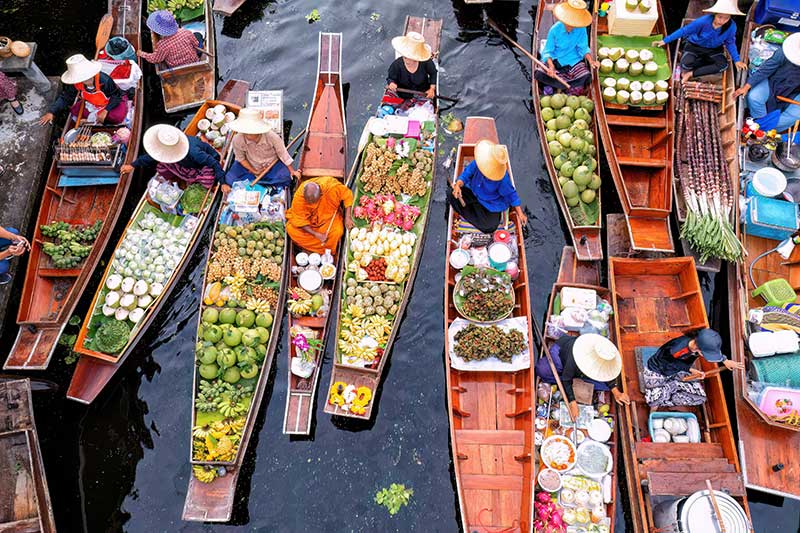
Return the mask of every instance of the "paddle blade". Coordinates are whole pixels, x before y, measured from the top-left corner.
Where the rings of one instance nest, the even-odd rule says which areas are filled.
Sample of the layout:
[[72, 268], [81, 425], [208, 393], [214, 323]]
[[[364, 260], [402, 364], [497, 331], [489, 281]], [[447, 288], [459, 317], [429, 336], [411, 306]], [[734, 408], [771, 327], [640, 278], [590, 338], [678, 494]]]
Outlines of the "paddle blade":
[[107, 13], [102, 18], [99, 24], [95, 41], [96, 52], [98, 52], [103, 48], [104, 48], [109, 39], [112, 29], [114, 21], [113, 16]]

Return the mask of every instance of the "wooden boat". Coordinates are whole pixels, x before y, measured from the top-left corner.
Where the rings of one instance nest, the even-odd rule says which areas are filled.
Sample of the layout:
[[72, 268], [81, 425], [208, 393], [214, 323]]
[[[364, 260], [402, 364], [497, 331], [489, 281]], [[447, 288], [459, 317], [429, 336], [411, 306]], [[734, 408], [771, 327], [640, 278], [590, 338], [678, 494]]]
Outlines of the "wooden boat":
[[[745, 226], [737, 227], [741, 240], [747, 252], [743, 265], [728, 264], [729, 319], [731, 344], [731, 358], [748, 366], [748, 373], [735, 373], [733, 377], [735, 406], [739, 439], [738, 444], [742, 458], [744, 481], [748, 488], [788, 498], [800, 499], [800, 470], [791, 466], [800, 464], [800, 425], [789, 419], [782, 421], [763, 412], [757, 396], [749, 394], [756, 377], [752, 355], [748, 348], [749, 329], [747, 325], [749, 309], [761, 307], [765, 304], [760, 297], [751, 297], [751, 291], [765, 282], [773, 279], [782, 278], [788, 281], [795, 291], [800, 290], [800, 250], [797, 246], [786, 261], [776, 253], [769, 253], [779, 242], [748, 234]], [[757, 3], [753, 3], [745, 27], [741, 56], [747, 58], [751, 32], [757, 26], [751, 22]], [[743, 125], [747, 113], [745, 98], [739, 101], [739, 128]], [[746, 146], [739, 148], [744, 171], [748, 171], [749, 164], [745, 152]], [[748, 273], [752, 267], [754, 285], [750, 280]], [[737, 209], [736, 220], [741, 219]]]
[[[541, 101], [542, 97], [540, 83], [532, 76], [532, 92], [534, 100], [534, 107], [537, 112], [537, 124], [541, 148], [553, 190], [573, 241], [573, 245], [579, 259], [583, 261], [590, 261], [601, 260], [603, 256], [601, 237], [602, 221], [602, 208], [599, 189], [597, 196], [597, 218], [594, 224], [578, 221], [570, 210], [579, 209], [569, 207], [561, 189], [561, 185], [559, 181], [559, 172], [550, 156], [550, 151], [546, 135], [547, 129], [541, 114]], [[540, 49], [540, 43], [544, 42], [551, 27], [556, 21], [553, 15], [553, 7], [558, 4], [560, 0], [545, 0], [538, 6], [533, 38], [533, 53], [537, 54]], [[596, 116], [591, 125], [594, 136], [595, 153], [600, 154], [597, 121]], [[586, 96], [595, 100], [595, 114], [598, 107], [602, 107], [602, 99], [597, 99], [595, 95], [596, 91], [592, 90]], [[599, 81], [594, 78], [591, 83], [595, 84]], [[596, 173], [600, 174], [599, 163]], [[597, 49], [593, 46], [593, 51]]]
[[0, 382], [0, 503], [0, 531], [12, 533], [25, 533], [30, 532], [55, 533], [56, 529], [34, 417], [30, 383], [26, 380]]
[[[458, 272], [445, 261], [445, 356], [450, 437], [462, 527], [464, 531], [505, 528], [509, 531], [532, 532], [533, 469], [533, 422], [535, 401], [530, 300], [524, 243], [521, 233], [517, 231], [515, 235], [519, 264], [519, 275], [514, 284], [516, 301], [512, 316], [527, 323], [528, 366], [515, 371], [465, 371], [452, 368], [449, 327], [459, 316], [454, 303], [455, 277]], [[464, 143], [459, 145], [454, 173], [456, 178], [473, 159], [475, 143], [482, 139], [499, 142], [494, 119], [483, 117], [468, 117], [465, 124]], [[453, 241], [458, 239], [456, 228], [458, 218], [451, 209], [448, 219], [447, 258], [457, 246]], [[509, 215], [516, 229], [522, 228], [512, 209]]]
[[[191, 24], [190, 29], [203, 35], [204, 42], [197, 62], [170, 68], [163, 63], [156, 65], [156, 72], [161, 80], [161, 87], [165, 111], [169, 113], [178, 112], [202, 105], [205, 101], [214, 99], [216, 88], [216, 48], [214, 22], [211, 0], [205, 0], [202, 22], [202, 27], [196, 27], [194, 20]], [[151, 32], [152, 45], [154, 50], [159, 38], [155, 33]]]
[[[310, 114], [303, 148], [298, 167], [302, 175], [299, 186], [309, 179], [320, 176], [333, 176], [341, 181], [345, 181], [347, 149], [346, 124], [341, 78], [342, 33], [319, 33], [319, 57], [314, 99]], [[292, 342], [295, 332], [301, 332], [305, 337], [324, 341], [327, 335], [333, 304], [338, 294], [338, 286], [342, 277], [335, 276], [331, 279], [323, 281], [322, 291], [329, 302], [325, 316], [296, 315], [290, 311], [288, 317], [290, 335], [288, 341], [288, 388], [283, 427], [284, 434], [308, 435], [311, 429], [317, 385], [323, 361], [324, 349], [311, 350], [313, 370], [307, 378], [292, 373], [292, 358], [303, 356]], [[292, 270], [296, 270], [295, 255], [303, 249], [290, 242], [289, 257]], [[291, 275], [289, 283], [290, 296], [298, 289], [298, 277]], [[340, 268], [339, 249], [334, 254], [333, 264]]]
[[637, 361], [637, 349], [643, 347], [657, 347], [691, 329], [709, 327], [694, 261], [691, 257], [660, 259], [629, 259], [610, 257], [609, 274], [616, 317], [617, 342], [623, 358], [622, 386], [632, 402], [622, 410], [620, 428], [632, 519], [635, 533], [651, 532], [655, 529], [654, 508], [662, 497], [681, 498], [706, 489], [706, 480], [710, 480], [715, 490], [724, 491], [735, 498], [749, 516], [746, 493], [719, 372], [710, 372], [718, 366], [700, 358], [700, 370], [709, 373], [703, 382], [707, 397], [706, 403], [700, 406], [670, 409], [693, 414], [699, 423], [702, 439], [700, 443], [655, 443], [647, 439], [650, 410], [646, 402]]
[[[600, 264], [596, 262], [590, 262], [580, 261], [574, 248], [565, 245], [563, 249], [557, 280], [552, 289], [548, 305], [548, 316], [559, 313], [561, 308], [560, 299], [560, 291], [565, 287], [573, 287], [594, 290], [598, 296], [610, 302], [612, 298], [608, 289], [600, 285]], [[610, 410], [608, 415], [613, 421], [612, 427], [616, 430], [607, 444], [613, 457], [617, 458], [618, 437], [619, 427], [616, 403], [609, 392], [598, 393], [595, 394], [595, 404], [607, 404]], [[617, 501], [613, 495], [611, 501], [605, 504], [605, 513], [609, 519], [609, 531], [613, 532], [615, 522]], [[614, 315], [609, 320], [609, 339], [615, 341], [615, 332]], [[610, 474], [612, 488], [617, 485], [617, 477], [618, 467], [615, 463]], [[535, 468], [537, 473], [541, 470], [540, 457], [537, 445]], [[546, 336], [545, 343], [547, 350], [556, 341], [543, 332]], [[540, 386], [540, 379], [536, 377], [536, 391]], [[547, 430], [542, 436], [546, 438], [552, 434]], [[546, 405], [548, 402], [540, 402], [539, 405]], [[539, 357], [547, 357], [542, 352]], [[550, 410], [556, 409], [552, 404]]]
[[[132, 178], [131, 174], [117, 175], [115, 183], [78, 186], [65, 186], [58, 161], [53, 158], [38, 213], [17, 318], [20, 328], [16, 340], [4, 365], [4, 369], [42, 370], [47, 367], [58, 339], [80, 298], [87, 287], [114, 228]], [[74, 225], [90, 226], [99, 221], [102, 225], [89, 254], [76, 268], [58, 269], [43, 251], [45, 240], [40, 227], [55, 221], [64, 221]], [[109, 0], [109, 14], [114, 18], [110, 36], [124, 36], [136, 50], [140, 50], [141, 0]], [[143, 108], [143, 92], [140, 79], [131, 102], [133, 107], [131, 111], [130, 138], [122, 164], [129, 164], [136, 158], [139, 147]], [[69, 116], [60, 137], [62, 144], [66, 133], [77, 125]], [[97, 127], [101, 131], [113, 132], [115, 127]]]
[[224, 16], [230, 16], [240, 8], [247, 0], [214, 0], [213, 11], [220, 14]]
[[[94, 400], [122, 366], [156, 317], [180, 279], [206, 228], [208, 220], [213, 218], [216, 208], [216, 200], [219, 184], [215, 184], [207, 192], [200, 210], [196, 215], [191, 236], [182, 254], [177, 257], [171, 274], [162, 282], [163, 290], [152, 298], [152, 303], [147, 307], [141, 319], [131, 327], [131, 334], [126, 344], [115, 354], [102, 353], [91, 341], [100, 323], [105, 320], [103, 309], [109, 290], [107, 283], [109, 276], [116, 272], [115, 260], [109, 262], [79, 332], [74, 349], [80, 355], [67, 394], [69, 399], [88, 404]], [[185, 216], [164, 214], [146, 191], [142, 196], [123, 233], [114, 251], [115, 258], [124, 253], [123, 244], [130, 230], [139, 230], [139, 224], [145, 217], [154, 215], [177, 227], [190, 220]], [[217, 105], [224, 105], [228, 110], [238, 113], [244, 103], [243, 99], [233, 102], [226, 100], [211, 100], [203, 104], [184, 131], [188, 137], [198, 135], [198, 122], [205, 117], [206, 110]], [[232, 154], [230, 138], [223, 147], [217, 149], [223, 167], [227, 166]], [[239, 84], [238, 94], [245, 94], [249, 83], [238, 80], [231, 80], [226, 87], [233, 89]], [[180, 180], [174, 180], [175, 185], [185, 188], [185, 184]], [[227, 98], [227, 94], [221, 94], [222, 98]]]
[[[289, 269], [287, 237], [283, 220], [279, 224], [263, 221], [270, 228], [279, 226], [271, 238], [264, 237], [261, 242], [281, 246], [283, 251], [274, 253], [280, 258], [279, 279], [274, 283], [260, 285], [274, 291], [276, 301], [270, 305], [270, 323], [263, 327], [266, 338], [258, 343], [258, 363], [255, 377], [249, 378], [241, 374], [234, 386], [238, 389], [240, 385], [251, 388], [239, 403], [244, 402], [244, 412], [222, 418], [221, 412], [214, 421], [227, 422], [228, 429], [238, 424], [237, 436], [238, 445], [227, 458], [195, 456], [196, 435], [199, 430], [207, 433], [212, 421], [207, 415], [204, 422], [200, 417], [209, 413], [200, 411], [198, 395], [202, 383], [208, 383], [197, 361], [193, 364], [193, 402], [190, 435], [190, 461], [192, 468], [182, 519], [187, 521], [228, 522], [231, 518], [237, 483], [268, 382], [282, 322]], [[225, 230], [245, 224], [241, 217], [249, 215], [235, 213], [230, 200], [220, 209], [214, 222], [211, 243], [206, 257], [203, 284], [203, 297], [198, 312], [198, 346], [211, 346], [203, 336], [207, 311], [215, 308], [220, 316], [219, 324], [226, 325], [221, 318], [223, 308], [233, 305], [235, 310], [240, 311], [249, 304], [241, 301], [247, 296], [247, 290], [255, 291], [255, 285], [248, 285], [239, 303], [231, 304], [233, 293], [227, 301], [219, 301], [226, 290], [232, 287], [226, 281], [218, 295], [212, 297], [210, 289], [215, 251], [219, 240], [226, 236]], [[286, 191], [270, 196], [270, 200], [280, 197], [279, 201], [285, 205]], [[262, 190], [260, 201], [263, 209], [267, 198]], [[280, 113], [280, 109], [264, 109], [271, 114]], [[236, 355], [236, 362], [241, 363], [248, 361]], [[232, 271], [230, 276], [237, 277], [242, 271]], [[202, 481], [198, 478], [198, 474], [211, 477]], [[243, 103], [247, 97], [243, 92], [239, 91]], [[256, 280], [245, 278], [246, 282], [260, 283]], [[220, 370], [219, 377], [225, 377]], [[270, 211], [271, 203], [265, 210]], [[259, 231], [266, 226], [258, 226]]]
[[[599, 70], [593, 68], [595, 99], [598, 103], [595, 113], [612, 176], [618, 192], [627, 223], [632, 248], [639, 251], [674, 252], [670, 223], [672, 204], [673, 129], [674, 119], [672, 98], [665, 105], [643, 108], [609, 103], [599, 104], [603, 101]], [[595, 51], [598, 47], [598, 38], [608, 33], [607, 17], [598, 17], [592, 27], [592, 46]], [[654, 33], [666, 35], [666, 30], [661, 2], [656, 0], [659, 15]], [[665, 48], [669, 65], [669, 50]]]
[[[382, 352], [368, 368], [360, 364], [349, 365], [344, 362], [341, 346], [337, 342], [331, 377], [330, 386], [326, 392], [328, 396], [324, 411], [332, 415], [368, 420], [372, 414], [376, 395], [392, 345], [398, 334], [403, 316], [410, 297], [421, 256], [427, 222], [427, 217], [432, 194], [433, 173], [435, 173], [436, 139], [438, 128], [438, 114], [436, 120], [430, 121], [432, 128], [431, 135], [433, 146], [430, 172], [426, 179], [429, 185], [426, 194], [420, 197], [415, 196], [412, 201], [420, 207], [420, 214], [411, 231], [417, 236], [410, 263], [410, 272], [402, 283], [395, 285], [401, 292], [401, 302], [396, 313], [390, 318], [391, 328], [385, 343], [380, 346]], [[438, 61], [440, 46], [442, 20], [410, 16], [406, 18], [403, 34], [413, 31], [423, 34], [427, 44], [431, 46], [434, 60]], [[354, 190], [354, 204], [356, 207], [364, 196], [361, 177], [364, 169], [363, 165], [364, 149], [375, 137], [369, 132], [369, 122], [362, 133], [358, 156], [350, 173], [356, 177], [347, 184]], [[334, 386], [345, 388], [350, 386], [354, 389], [369, 390], [363, 410], [347, 408], [348, 404], [340, 405], [331, 402]], [[350, 232], [348, 232], [345, 248], [349, 250], [338, 275], [346, 279], [341, 282], [342, 288], [352, 275], [347, 275], [345, 266], [351, 263], [352, 255], [350, 248]], [[337, 339], [341, 339], [342, 326], [346, 313], [343, 311], [346, 295], [343, 289], [337, 319]]]
[[[720, 126], [720, 133], [729, 167], [735, 197], [738, 193], [738, 184], [739, 166], [737, 154], [738, 139], [736, 109], [736, 103], [733, 94], [736, 87], [735, 76], [736, 68], [730, 59], [728, 69], [720, 75], [712, 75], [695, 78], [695, 81], [713, 84], [722, 91], [723, 95], [719, 116]], [[679, 224], [683, 224], [686, 218], [686, 204], [680, 177], [676, 171], [673, 177], [673, 188], [676, 218]], [[709, 0], [690, 0], [681, 26], [684, 26], [704, 15], [703, 10], [711, 6], [713, 2]], [[720, 272], [720, 261], [716, 259], [710, 259], [703, 264], [698, 263], [698, 268], [705, 271]], [[673, 66], [673, 73], [679, 68], [682, 52], [682, 40], [678, 39]], [[687, 254], [691, 254], [697, 262], [699, 257], [684, 240], [681, 240], [682, 247]], [[675, 135], [675, 167], [677, 170], [680, 147], [678, 135]], [[672, 95], [675, 102], [680, 88], [677, 82], [673, 87]], [[679, 121], [680, 110], [676, 109], [676, 125]]]

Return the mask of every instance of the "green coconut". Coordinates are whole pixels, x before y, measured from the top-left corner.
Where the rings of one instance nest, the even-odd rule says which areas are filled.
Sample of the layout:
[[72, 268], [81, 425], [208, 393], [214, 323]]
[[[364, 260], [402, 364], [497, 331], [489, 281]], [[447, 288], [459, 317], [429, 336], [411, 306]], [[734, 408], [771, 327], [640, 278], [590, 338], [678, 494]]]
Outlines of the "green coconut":
[[619, 74], [623, 74], [627, 72], [630, 65], [626, 58], [620, 58], [615, 62], [615, 66], [614, 68], [615, 72]]
[[646, 105], [652, 105], [655, 103], [656, 99], [656, 94], [652, 91], [648, 91], [643, 93], [643, 103]]
[[616, 86], [617, 82], [616, 78], [610, 77], [608, 77], [603, 80], [602, 85], [603, 83], [604, 88], [612, 88], [616, 89]]
[[563, 152], [563, 148], [561, 144], [557, 141], [553, 140], [548, 143], [549, 150], [552, 157], [557, 157]]
[[630, 103], [634, 105], [640, 105], [642, 101], [643, 96], [641, 92], [639, 91], [631, 91], [630, 96]]
[[655, 83], [654, 88], [656, 92], [664, 91], [668, 91], [669, 87], [668, 81], [664, 80], [660, 80], [656, 82]]
[[556, 110], [560, 109], [565, 106], [566, 100], [566, 96], [562, 93], [557, 93], [550, 97], [550, 107]]
[[612, 61], [616, 61], [622, 57], [624, 55], [625, 51], [623, 48], [619, 47], [615, 47], [610, 49], [609, 53], [609, 57]]
[[641, 13], [645, 13], [649, 12], [652, 8], [653, 4], [652, 4], [651, 0], [640, 0], [640, 2], [638, 6], [638, 8]]
[[657, 74], [658, 70], [658, 65], [653, 61], [648, 61], [644, 66], [644, 74], [648, 76], [654, 76]]
[[580, 197], [581, 201], [587, 204], [593, 203], [596, 198], [596, 191], [590, 188], [588, 188], [581, 192]]
[[616, 91], [614, 88], [610, 87], [606, 87], [603, 91], [603, 97], [604, 101], [609, 102], [614, 102], [616, 98]]
[[617, 91], [624, 90], [626, 91], [629, 90], [630, 82], [628, 79], [623, 77], [624, 78], [619, 78], [616, 83], [616, 87], [615, 87]]
[[609, 57], [610, 52], [610, 48], [606, 47], [601, 47], [598, 51], [598, 59], [605, 59]]
[[667, 102], [669, 96], [668, 92], [664, 91], [660, 91], [656, 93], [656, 103], [659, 104], [663, 104]]
[[599, 190], [599, 189], [601, 185], [601, 179], [598, 174], [593, 174], [590, 182], [588, 187], [593, 190]]
[[614, 62], [609, 58], [604, 58], [600, 63], [599, 69], [601, 73], [607, 74], [612, 72], [614, 66]]
[[639, 54], [638, 50], [632, 49], [628, 49], [625, 54], [625, 58], [631, 63], [636, 62], [639, 58]]
[[579, 192], [577, 186], [574, 181], [569, 180], [562, 185], [562, 192], [566, 198], [570, 198], [577, 197]]
[[624, 90], [619, 90], [621, 91], [617, 91], [616, 100], [617, 103], [622, 105], [627, 104], [629, 100], [630, 94], [629, 92]]
[[629, 74], [632, 76], [639, 76], [642, 72], [644, 68], [644, 65], [638, 61], [634, 61], [630, 66], [629, 70]]
[[555, 117], [555, 113], [553, 109], [549, 107], [545, 107], [541, 109], [541, 116], [543, 121], [546, 122], [550, 120]]

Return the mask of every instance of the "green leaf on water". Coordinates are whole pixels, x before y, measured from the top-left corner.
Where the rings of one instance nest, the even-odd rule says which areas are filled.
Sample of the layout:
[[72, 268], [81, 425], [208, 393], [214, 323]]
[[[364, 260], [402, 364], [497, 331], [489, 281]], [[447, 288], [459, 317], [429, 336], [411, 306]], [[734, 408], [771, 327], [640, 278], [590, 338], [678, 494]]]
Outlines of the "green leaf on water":
[[305, 17], [309, 24], [312, 23], [317, 22], [321, 19], [318, 9], [315, 8]]
[[373, 21], [375, 21], [379, 20], [381, 15], [378, 13], [374, 12], [370, 15], [370, 19]]
[[80, 316], [78, 315], [74, 315], [68, 320], [68, 325], [73, 326], [78, 326], [81, 324], [82, 320]]
[[72, 335], [62, 334], [58, 340], [58, 344], [64, 346], [73, 346], [77, 339], [77, 335], [73, 334]]
[[391, 515], [395, 515], [400, 509], [408, 504], [413, 494], [413, 489], [407, 488], [402, 484], [392, 483], [389, 488], [384, 488], [377, 492], [375, 496], [375, 502], [386, 507]]

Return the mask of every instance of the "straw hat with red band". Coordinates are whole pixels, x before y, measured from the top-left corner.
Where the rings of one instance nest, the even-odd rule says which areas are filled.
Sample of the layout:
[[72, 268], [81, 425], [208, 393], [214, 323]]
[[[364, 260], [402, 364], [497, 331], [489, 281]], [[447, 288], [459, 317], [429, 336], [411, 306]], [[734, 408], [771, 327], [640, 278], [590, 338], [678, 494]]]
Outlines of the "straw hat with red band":
[[509, 159], [506, 146], [494, 143], [485, 139], [479, 141], [475, 147], [475, 161], [481, 173], [487, 178], [493, 181], [498, 181], [502, 180], [506, 173]]
[[432, 51], [430, 46], [426, 44], [423, 35], [417, 32], [408, 32], [406, 35], [393, 38], [391, 43], [396, 52], [407, 59], [423, 62], [432, 58]]
[[592, 21], [592, 17], [587, 8], [587, 3], [583, 0], [567, 0], [556, 5], [553, 11], [555, 18], [566, 25], [577, 28], [581, 28], [589, 26]]
[[178, 162], [185, 158], [189, 151], [189, 142], [187, 137], [184, 132], [174, 126], [162, 124], [158, 124], [151, 127], [146, 131], [143, 137], [143, 144], [146, 151], [152, 158], [161, 163], [169, 164]]

